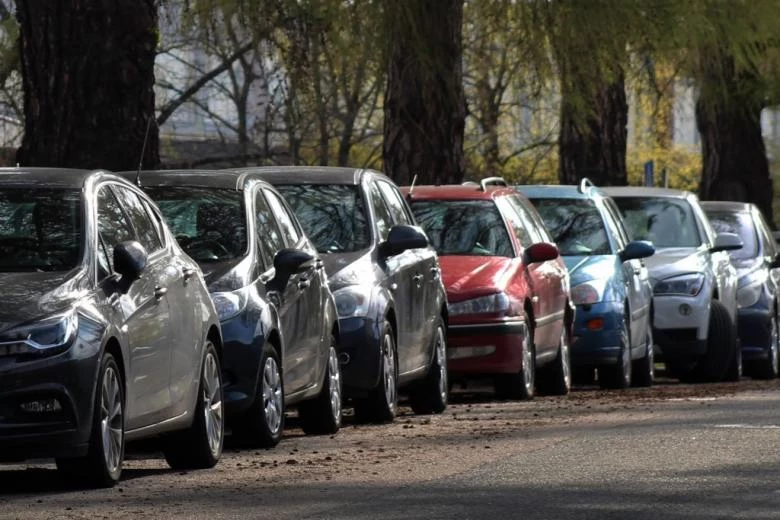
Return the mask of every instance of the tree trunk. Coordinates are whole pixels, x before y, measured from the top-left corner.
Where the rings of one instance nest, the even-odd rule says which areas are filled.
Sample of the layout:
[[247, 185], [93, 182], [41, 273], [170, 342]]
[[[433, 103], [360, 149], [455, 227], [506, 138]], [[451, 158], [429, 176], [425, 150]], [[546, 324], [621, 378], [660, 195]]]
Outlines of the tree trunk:
[[700, 62], [700, 93], [696, 108], [697, 126], [701, 136], [703, 169], [699, 194], [703, 200], [728, 200], [755, 203], [763, 213], [768, 222], [774, 226], [772, 205], [773, 199], [773, 185], [761, 129], [760, 116], [764, 101], [759, 94], [759, 77], [751, 70], [737, 71], [732, 57], [720, 49], [710, 48], [702, 52]]
[[159, 162], [159, 134], [154, 119], [153, 71], [157, 38], [157, 1], [151, 0], [17, 0], [17, 16], [20, 26], [21, 63], [24, 93], [25, 134], [16, 159], [24, 166], [99, 168], [114, 170], [136, 169], [141, 158], [148, 121], [152, 121], [142, 162], [144, 168], [156, 168]]
[[383, 154], [385, 172], [400, 184], [409, 184], [416, 174], [418, 183], [433, 184], [460, 183], [464, 176], [464, 163], [463, 143], [465, 120], [465, 105], [462, 77], [462, 30], [463, 0], [388, 0], [386, 4], [389, 28], [389, 71], [385, 99], [384, 143]]
[[560, 184], [577, 184], [586, 176], [598, 186], [619, 186], [627, 184], [626, 156], [628, 109], [623, 75], [619, 74], [611, 81], [591, 76], [590, 80], [580, 76], [579, 71], [569, 70], [563, 82], [559, 140]]

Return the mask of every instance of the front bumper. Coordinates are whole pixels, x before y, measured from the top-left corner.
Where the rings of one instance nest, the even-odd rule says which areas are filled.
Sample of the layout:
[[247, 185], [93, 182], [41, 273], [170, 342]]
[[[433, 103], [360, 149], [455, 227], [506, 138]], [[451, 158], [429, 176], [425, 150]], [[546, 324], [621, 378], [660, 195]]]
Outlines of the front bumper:
[[737, 320], [738, 334], [740, 338], [743, 361], [762, 360], [769, 359], [769, 353], [768, 349], [771, 339], [771, 316], [772, 310], [755, 306], [748, 308], [738, 309]]
[[[577, 305], [576, 309], [571, 350], [571, 362], [573, 366], [582, 367], [616, 364], [620, 358], [621, 338], [621, 328], [624, 311], [622, 303], [618, 302], [601, 302], [596, 304], [586, 305]], [[601, 321], [601, 328], [595, 328]]]
[[481, 324], [451, 324], [448, 328], [448, 372], [454, 376], [472, 376], [517, 373], [522, 369], [522, 348], [523, 334], [526, 329], [522, 321], [510, 321], [506, 322]]
[[257, 321], [242, 313], [235, 317], [220, 323], [223, 343], [223, 356], [222, 365], [224, 384], [225, 411], [228, 418], [241, 415], [252, 406], [257, 396], [258, 380], [262, 353], [266, 339], [263, 334], [257, 334]]
[[[32, 458], [69, 457], [87, 454], [92, 422], [95, 382], [101, 352], [93, 345], [76, 343], [63, 353], [50, 357], [25, 360], [21, 358], [7, 357], [0, 358], [0, 461], [19, 461]], [[33, 412], [22, 409], [22, 404], [40, 400], [50, 402], [52, 398], [59, 404], [59, 410]]]
[[710, 296], [704, 290], [695, 297], [669, 295], [671, 296], [654, 296], [653, 301], [654, 308], [653, 329], [657, 359], [678, 361], [692, 360], [706, 353], [707, 349], [707, 341], [710, 313]]
[[339, 319], [340, 331], [340, 348], [341, 370], [344, 393], [346, 398], [362, 397], [366, 395], [379, 384], [381, 357], [380, 353], [382, 336], [381, 323], [376, 320], [365, 317], [353, 317]]

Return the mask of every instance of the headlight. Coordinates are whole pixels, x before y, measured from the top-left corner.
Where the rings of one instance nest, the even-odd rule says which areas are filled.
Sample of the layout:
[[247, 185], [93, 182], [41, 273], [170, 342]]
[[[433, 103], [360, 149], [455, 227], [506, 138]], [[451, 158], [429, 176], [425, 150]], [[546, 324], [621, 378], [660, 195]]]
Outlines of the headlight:
[[608, 283], [608, 279], [593, 279], [573, 286], [571, 289], [571, 299], [574, 304], [593, 304], [603, 301]]
[[7, 331], [0, 336], [0, 356], [24, 354], [47, 353], [66, 349], [75, 337], [78, 329], [78, 316], [76, 312], [69, 312], [65, 314], [61, 314]]
[[751, 307], [756, 304], [760, 297], [765, 283], [767, 279], [768, 274], [766, 270], [760, 269], [741, 278], [738, 283], [737, 298], [738, 307], [743, 308]]
[[508, 311], [510, 307], [510, 301], [508, 296], [502, 292], [490, 295], [448, 304], [449, 315], [453, 316], [458, 315], [476, 314], [499, 313]]
[[670, 295], [693, 296], [698, 295], [704, 285], [705, 279], [704, 274], [687, 274], [668, 278], [658, 282], [653, 289], [654, 295]]
[[220, 321], [225, 321], [234, 317], [240, 313], [244, 308], [246, 304], [246, 298], [243, 289], [231, 292], [220, 292], [212, 293], [211, 297], [218, 315]]
[[364, 317], [368, 315], [371, 298], [372, 287], [368, 286], [349, 286], [338, 290], [333, 293], [337, 309], [337, 312], [340, 318], [359, 317]]

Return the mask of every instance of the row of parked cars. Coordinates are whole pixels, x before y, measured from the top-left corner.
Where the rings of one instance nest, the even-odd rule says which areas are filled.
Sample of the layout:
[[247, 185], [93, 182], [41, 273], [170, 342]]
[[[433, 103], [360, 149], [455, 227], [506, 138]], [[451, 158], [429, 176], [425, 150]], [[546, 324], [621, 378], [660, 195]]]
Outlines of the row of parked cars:
[[392, 422], [402, 392], [416, 414], [440, 413], [446, 408], [451, 385], [489, 379], [501, 398], [532, 398], [537, 392], [565, 396], [574, 381], [595, 382], [606, 388], [652, 385], [658, 359], [680, 379], [702, 381], [740, 378], [743, 365], [756, 378], [778, 376], [777, 249], [766, 222], [751, 204], [702, 203], [686, 192], [632, 188], [598, 189], [585, 180], [580, 186], [509, 186], [497, 177], [457, 186], [416, 186], [400, 189], [387, 177], [369, 169], [287, 167], [205, 171], [122, 172], [14, 168], [0, 170], [0, 460], [53, 457], [62, 473], [105, 487], [119, 480], [127, 441], [158, 437], [166, 460], [173, 468], [208, 468], [219, 461], [227, 428], [242, 445], [273, 448], [283, 435], [286, 412], [294, 407], [306, 434], [334, 434], [341, 426], [343, 405], [352, 407], [358, 422]]

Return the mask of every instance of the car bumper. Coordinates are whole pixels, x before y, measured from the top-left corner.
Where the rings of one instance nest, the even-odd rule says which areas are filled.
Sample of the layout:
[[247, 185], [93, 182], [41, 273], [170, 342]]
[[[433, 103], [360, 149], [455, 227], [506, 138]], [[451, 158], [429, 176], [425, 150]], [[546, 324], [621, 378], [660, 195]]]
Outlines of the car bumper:
[[621, 329], [624, 310], [621, 302], [602, 302], [597, 304], [587, 305], [577, 305], [576, 309], [571, 350], [571, 361], [573, 366], [584, 367], [617, 363], [620, 355], [621, 341]]
[[[0, 461], [18, 461], [30, 458], [67, 457], [86, 455], [91, 430], [94, 396], [94, 383], [97, 376], [100, 352], [91, 345], [76, 345], [63, 353], [50, 357], [25, 361], [18, 361], [11, 357], [0, 358]], [[52, 403], [54, 399], [59, 404], [56, 411], [31, 411], [28, 403], [35, 401]]]
[[677, 296], [657, 296], [653, 297], [654, 312], [653, 325], [654, 341], [656, 345], [656, 355], [659, 360], [679, 360], [694, 359], [706, 353], [710, 311], [710, 296], [703, 291], [695, 297]]
[[222, 332], [223, 350], [223, 370], [225, 409], [227, 418], [243, 414], [254, 403], [257, 393], [257, 385], [263, 348], [266, 339], [263, 335], [256, 332], [256, 322], [251, 323], [240, 315], [220, 323]]
[[526, 329], [523, 322], [519, 321], [484, 324], [452, 325], [448, 326], [448, 372], [453, 376], [473, 376], [512, 373], [518, 373], [522, 367], [522, 348], [523, 334]]
[[740, 338], [743, 361], [768, 359], [768, 349], [771, 339], [771, 310], [764, 308], [751, 308], [738, 309], [737, 319], [738, 333]]
[[381, 358], [380, 354], [382, 333], [381, 324], [374, 319], [361, 317], [339, 319], [340, 333], [340, 354], [342, 378], [345, 397], [360, 397], [365, 395], [379, 384]]

